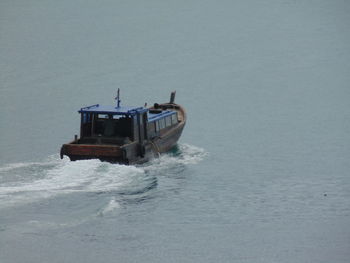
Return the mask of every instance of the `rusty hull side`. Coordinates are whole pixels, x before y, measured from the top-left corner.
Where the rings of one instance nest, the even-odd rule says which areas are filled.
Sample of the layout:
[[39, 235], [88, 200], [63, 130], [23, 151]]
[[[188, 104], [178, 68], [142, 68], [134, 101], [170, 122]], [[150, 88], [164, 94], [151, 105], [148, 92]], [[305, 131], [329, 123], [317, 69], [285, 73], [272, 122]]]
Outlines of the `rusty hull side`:
[[97, 145], [88, 145], [80, 144], [71, 143], [67, 144], [64, 144], [61, 149], [61, 158], [63, 158], [63, 155], [67, 155], [72, 161], [76, 160], [89, 159], [95, 159], [95, 158], [103, 160], [110, 160], [122, 158], [122, 151], [119, 146]]
[[71, 161], [91, 159], [99, 159], [102, 161], [114, 162], [119, 163], [129, 164], [130, 161], [134, 161], [135, 156], [137, 156], [138, 149], [137, 147], [137, 143], [133, 143], [125, 145], [121, 147], [116, 145], [98, 145], [78, 144], [74, 142], [62, 145], [60, 153], [62, 159], [64, 154], [69, 157]]

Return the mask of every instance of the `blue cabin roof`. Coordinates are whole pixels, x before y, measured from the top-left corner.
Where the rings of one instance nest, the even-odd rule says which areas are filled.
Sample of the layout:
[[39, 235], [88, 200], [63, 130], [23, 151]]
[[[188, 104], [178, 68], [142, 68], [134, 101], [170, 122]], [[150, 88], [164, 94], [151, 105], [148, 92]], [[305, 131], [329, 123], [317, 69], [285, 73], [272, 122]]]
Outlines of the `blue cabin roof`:
[[103, 114], [122, 115], [128, 115], [133, 116], [139, 113], [147, 112], [148, 110], [147, 108], [141, 107], [126, 106], [122, 107], [106, 106], [105, 106], [98, 104], [94, 105], [82, 108], [77, 112], [82, 113], [92, 113]]
[[163, 111], [159, 113], [151, 113], [150, 114], [149, 109], [143, 107], [123, 106], [124, 107], [106, 106], [105, 106], [97, 104], [96, 105], [92, 105], [87, 107], [82, 108], [77, 112], [82, 113], [103, 114], [121, 115], [132, 116], [136, 115], [137, 113], [141, 113], [148, 112], [148, 120], [149, 122], [156, 121], [176, 113], [174, 111], [166, 110]]

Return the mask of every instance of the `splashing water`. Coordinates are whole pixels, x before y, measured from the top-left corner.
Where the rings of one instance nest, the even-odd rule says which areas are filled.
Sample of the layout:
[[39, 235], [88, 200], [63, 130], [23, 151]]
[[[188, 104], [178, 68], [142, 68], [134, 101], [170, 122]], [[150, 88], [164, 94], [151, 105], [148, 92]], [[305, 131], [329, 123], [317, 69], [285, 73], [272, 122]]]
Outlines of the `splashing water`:
[[103, 216], [119, 208], [120, 206], [119, 202], [114, 198], [112, 198], [106, 206], [102, 209], [101, 210], [98, 214], [99, 216]]
[[[176, 172], [190, 164], [196, 164], [204, 158], [206, 153], [203, 149], [186, 144], [180, 144], [173, 151], [160, 157], [146, 164], [138, 166], [128, 166], [101, 162], [98, 160], [88, 160], [71, 162], [67, 159], [60, 160], [57, 155], [50, 156], [45, 160], [41, 162], [13, 163], [0, 167], [0, 209], [20, 204], [24, 204], [59, 195], [78, 193], [99, 193], [112, 192], [117, 194], [130, 195], [143, 193], [148, 191], [157, 185], [157, 176], [166, 174], [172, 172]], [[106, 213], [117, 208], [119, 205], [115, 199], [111, 199], [102, 213]]]

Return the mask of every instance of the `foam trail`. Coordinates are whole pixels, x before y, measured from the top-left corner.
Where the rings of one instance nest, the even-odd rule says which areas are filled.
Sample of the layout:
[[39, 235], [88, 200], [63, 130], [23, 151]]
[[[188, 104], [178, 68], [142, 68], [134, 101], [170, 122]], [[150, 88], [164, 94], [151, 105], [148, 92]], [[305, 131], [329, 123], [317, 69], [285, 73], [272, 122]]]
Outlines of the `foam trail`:
[[119, 208], [120, 208], [120, 206], [119, 202], [117, 202], [115, 198], [112, 198], [109, 202], [98, 214], [100, 216], [105, 216], [105, 215], [114, 211]]
[[148, 172], [155, 171], [159, 173], [173, 169], [185, 167], [192, 164], [196, 164], [203, 160], [208, 154], [204, 149], [192, 145], [186, 144], [178, 144], [174, 150], [169, 153], [161, 155], [160, 158], [155, 159], [148, 164], [146, 164], [144, 169]]
[[[198, 147], [187, 144], [179, 144], [175, 150], [143, 165], [137, 166], [130, 166], [106, 163], [98, 160], [88, 160], [71, 162], [66, 158], [61, 161], [57, 155], [49, 156], [46, 160], [39, 162], [18, 163], [8, 164], [0, 167], [0, 208], [37, 201], [43, 198], [49, 198], [54, 196], [80, 192], [85, 193], [90, 192], [90, 193], [113, 192], [117, 194], [129, 195], [142, 194], [157, 186], [157, 176], [161, 174], [166, 174], [170, 171], [175, 174], [188, 165], [198, 163], [207, 155], [206, 151]], [[112, 200], [108, 207], [113, 207], [117, 202]]]
[[[142, 168], [138, 168], [134, 166], [128, 166], [105, 163], [96, 160], [92, 160], [71, 162], [66, 159], [60, 162], [56, 160], [45, 161], [42, 163], [24, 163], [7, 165], [0, 170], [0, 207], [5, 207], [20, 203], [32, 202], [42, 198], [48, 198], [57, 195], [67, 194], [75, 192], [94, 192], [115, 191], [136, 185], [143, 187], [143, 177], [145, 177], [145, 173]], [[47, 167], [43, 172], [41, 166]], [[14, 175], [15, 179], [7, 179]], [[32, 179], [29, 182], [28, 177]]]

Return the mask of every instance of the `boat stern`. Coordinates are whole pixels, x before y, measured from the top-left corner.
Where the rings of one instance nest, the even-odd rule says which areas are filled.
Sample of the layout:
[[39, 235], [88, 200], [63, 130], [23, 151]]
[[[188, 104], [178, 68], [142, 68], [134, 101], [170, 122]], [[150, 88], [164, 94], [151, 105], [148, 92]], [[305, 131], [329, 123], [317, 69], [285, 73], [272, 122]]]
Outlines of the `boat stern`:
[[135, 157], [139, 155], [139, 145], [136, 143], [132, 143], [120, 146], [114, 145], [99, 145], [79, 144], [75, 142], [72, 142], [67, 144], [63, 144], [60, 151], [60, 156], [63, 160], [64, 155], [68, 156], [71, 161], [93, 159], [98, 159], [102, 161], [107, 161], [112, 163], [116, 163], [127, 164], [135, 163]]

